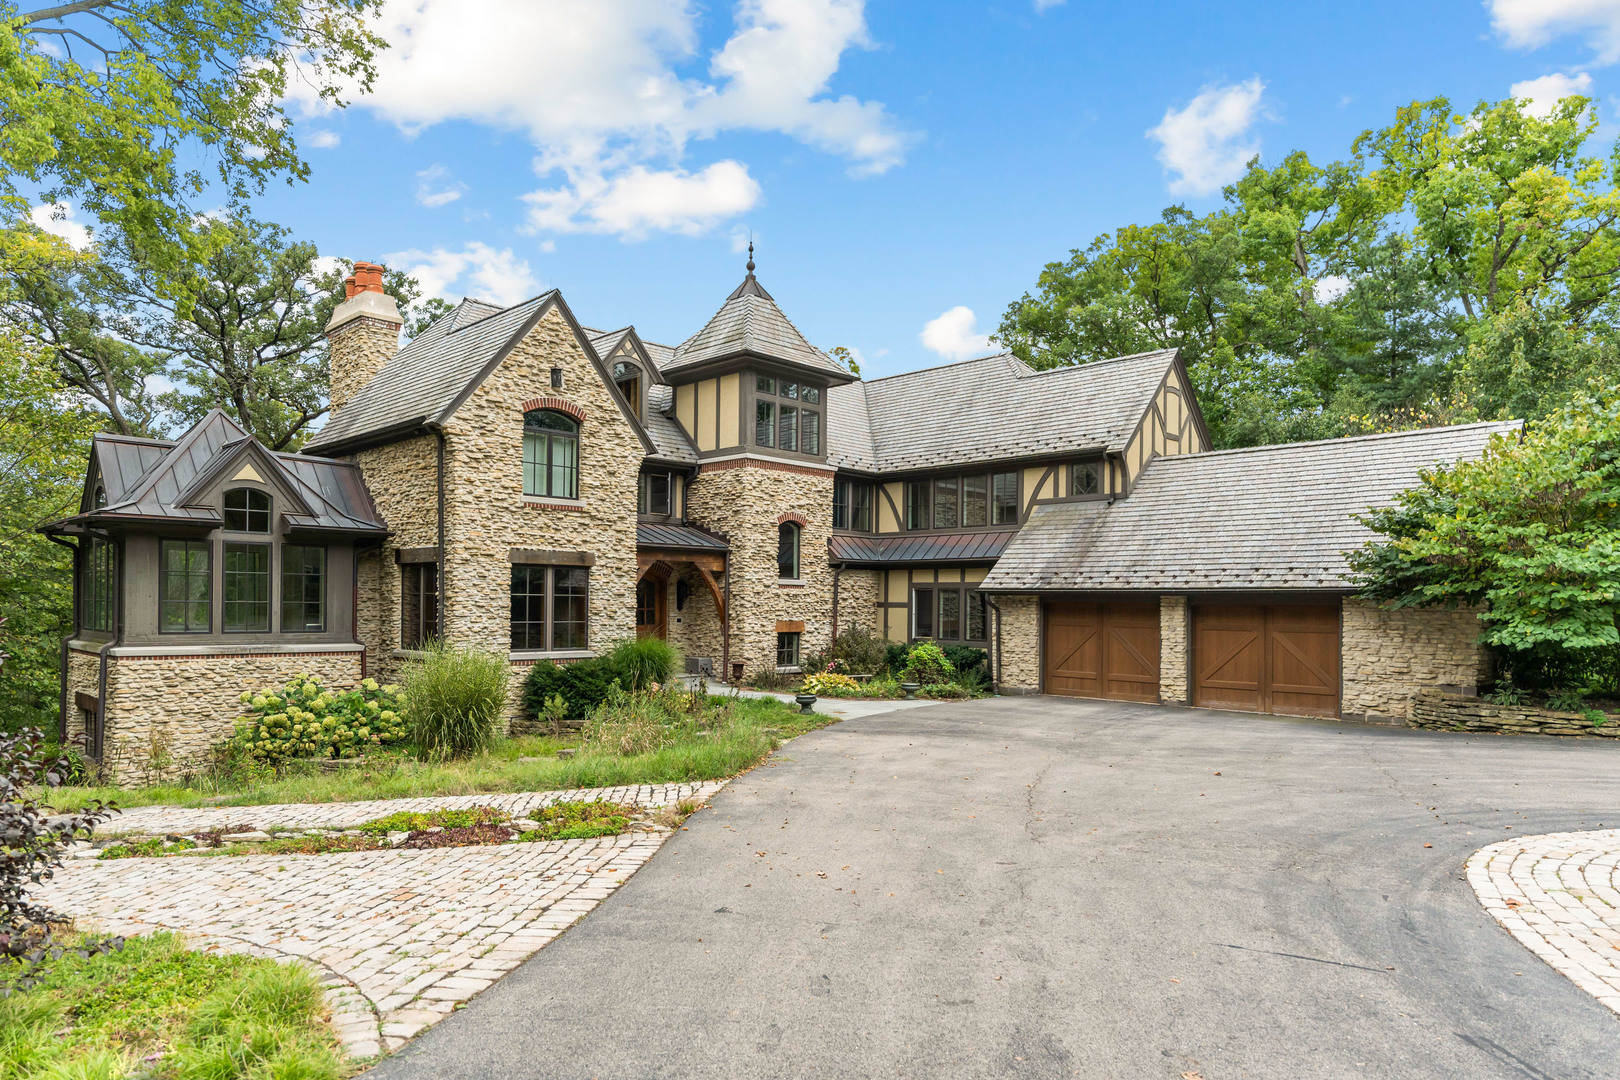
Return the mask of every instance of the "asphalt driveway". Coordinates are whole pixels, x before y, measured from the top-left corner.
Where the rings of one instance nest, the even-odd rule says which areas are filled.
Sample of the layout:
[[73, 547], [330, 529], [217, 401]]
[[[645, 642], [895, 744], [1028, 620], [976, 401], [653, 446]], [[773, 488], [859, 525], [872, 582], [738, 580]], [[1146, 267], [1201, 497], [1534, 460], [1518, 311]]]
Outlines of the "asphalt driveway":
[[1571, 1080], [1620, 1076], [1620, 1020], [1515, 942], [1482, 911], [1463, 876], [1463, 860], [1478, 847], [1515, 835], [1620, 825], [1620, 745], [1533, 737], [1481, 737], [1123, 704], [1034, 698], [965, 703], [852, 720], [795, 740], [770, 764], [737, 781], [598, 910], [507, 978], [368, 1075], [382, 1078], [777, 1078], [909, 1077], [1492, 1078]]

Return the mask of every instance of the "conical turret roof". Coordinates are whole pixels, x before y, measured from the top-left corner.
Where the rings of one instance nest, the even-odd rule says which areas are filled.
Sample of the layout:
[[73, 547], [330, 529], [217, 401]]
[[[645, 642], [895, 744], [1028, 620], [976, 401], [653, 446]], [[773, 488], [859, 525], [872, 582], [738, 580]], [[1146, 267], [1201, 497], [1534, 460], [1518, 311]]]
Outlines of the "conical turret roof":
[[806, 340], [755, 277], [750, 257], [747, 276], [704, 327], [676, 348], [673, 359], [660, 367], [665, 376], [673, 378], [741, 357], [753, 357], [813, 372], [832, 383], [851, 382], [850, 373]]

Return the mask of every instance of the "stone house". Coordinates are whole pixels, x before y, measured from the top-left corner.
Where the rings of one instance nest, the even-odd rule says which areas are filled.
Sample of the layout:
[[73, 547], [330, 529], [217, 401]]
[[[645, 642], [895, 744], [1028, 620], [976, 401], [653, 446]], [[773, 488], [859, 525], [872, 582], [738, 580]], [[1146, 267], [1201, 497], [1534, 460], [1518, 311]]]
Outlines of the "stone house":
[[174, 442], [96, 437], [81, 512], [45, 529], [75, 551], [77, 629], [63, 647], [63, 720], [113, 765], [175, 770], [230, 731], [239, 691], [313, 669], [335, 683], [392, 678], [430, 637], [506, 652], [514, 691], [537, 660], [572, 661], [629, 635], [660, 635], [682, 650], [689, 668], [731, 680], [764, 670], [790, 670], [855, 624], [892, 641], [934, 640], [986, 649], [1000, 690], [1399, 720], [1420, 686], [1475, 687], [1484, 661], [1473, 613], [1382, 611], [1353, 601], [1342, 554], [1368, 536], [1353, 516], [1411, 486], [1422, 467], [1472, 456], [1514, 425], [1485, 425], [1214, 453], [1180, 355], [1165, 350], [1038, 373], [1008, 353], [862, 382], [807, 341], [756, 278], [751, 258], [746, 277], [700, 330], [676, 347], [582, 325], [556, 290], [506, 308], [468, 299], [400, 348], [401, 319], [375, 265], [361, 262], [328, 326], [332, 416], [300, 454], [270, 453], [217, 413]]

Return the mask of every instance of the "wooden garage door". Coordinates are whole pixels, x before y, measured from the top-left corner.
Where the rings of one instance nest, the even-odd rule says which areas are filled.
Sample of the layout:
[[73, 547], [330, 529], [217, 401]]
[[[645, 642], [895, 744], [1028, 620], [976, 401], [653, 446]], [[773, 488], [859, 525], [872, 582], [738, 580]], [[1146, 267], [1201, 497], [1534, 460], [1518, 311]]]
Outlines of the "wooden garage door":
[[1195, 670], [1194, 703], [1204, 706], [1296, 715], [1338, 716], [1339, 688], [1339, 613], [1336, 607], [1292, 605], [1208, 605], [1195, 608], [1194, 666]]
[[1046, 656], [1045, 689], [1048, 694], [1157, 702], [1159, 698], [1159, 608], [1157, 604], [1095, 603], [1058, 603], [1046, 607]]

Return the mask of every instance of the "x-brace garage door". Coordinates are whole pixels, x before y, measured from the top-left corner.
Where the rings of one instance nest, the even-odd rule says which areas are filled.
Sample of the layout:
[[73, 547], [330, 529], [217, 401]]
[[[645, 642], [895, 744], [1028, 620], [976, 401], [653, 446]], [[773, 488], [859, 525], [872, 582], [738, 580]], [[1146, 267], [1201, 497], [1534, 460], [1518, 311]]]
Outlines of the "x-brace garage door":
[[1201, 706], [1298, 715], [1338, 716], [1339, 701], [1340, 616], [1337, 607], [1298, 605], [1201, 605], [1194, 608], [1194, 703]]
[[1159, 700], [1159, 605], [1123, 603], [1053, 603], [1046, 607], [1045, 662], [1045, 689], [1048, 694], [1155, 702]]

